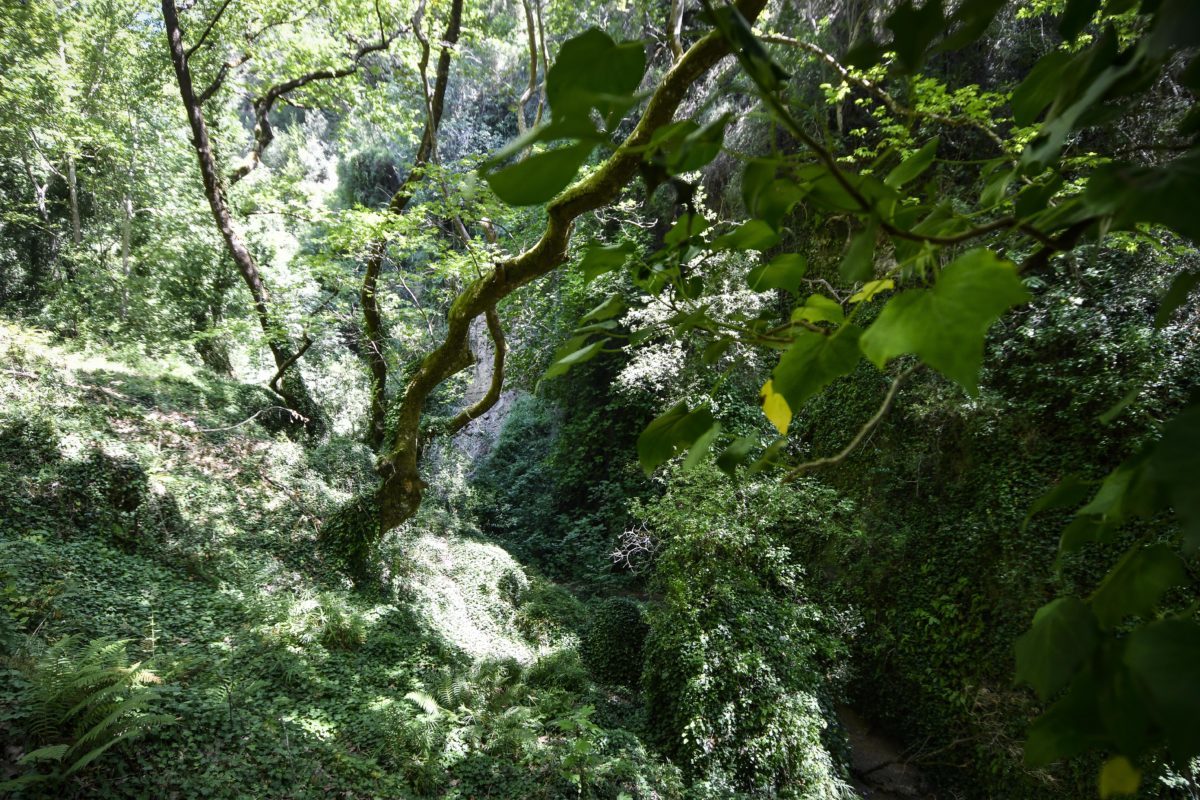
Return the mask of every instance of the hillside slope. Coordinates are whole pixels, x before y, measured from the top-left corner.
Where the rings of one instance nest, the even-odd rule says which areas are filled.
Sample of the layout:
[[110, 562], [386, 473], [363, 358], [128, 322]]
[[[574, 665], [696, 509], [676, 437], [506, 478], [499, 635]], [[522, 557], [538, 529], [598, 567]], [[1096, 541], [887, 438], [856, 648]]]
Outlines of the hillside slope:
[[[129, 364], [62, 349], [36, 331], [0, 326], [0, 627], [5, 658], [0, 669], [0, 778], [27, 782], [15, 794], [30, 797], [560, 797], [590, 785], [598, 796], [673, 796], [679, 781], [648, 755], [633, 732], [638, 722], [629, 698], [593, 685], [574, 651], [584, 609], [573, 596], [528, 572], [503, 549], [476, 537], [462, 521], [435, 505], [389, 547], [387, 585], [374, 597], [357, 593], [320, 557], [315, 538], [321, 519], [371, 480], [370, 455], [360, 444], [338, 439], [307, 449], [269, 430], [271, 398], [261, 390], [219, 379], [179, 362]], [[67, 777], [60, 776], [89, 751], [70, 705], [42, 701], [97, 664], [119, 670], [138, 661], [146, 668], [147, 705], [120, 718], [127, 721], [153, 711], [166, 717]], [[26, 759], [36, 747], [70, 745], [63, 758]], [[87, 699], [87, 685], [70, 690]]]

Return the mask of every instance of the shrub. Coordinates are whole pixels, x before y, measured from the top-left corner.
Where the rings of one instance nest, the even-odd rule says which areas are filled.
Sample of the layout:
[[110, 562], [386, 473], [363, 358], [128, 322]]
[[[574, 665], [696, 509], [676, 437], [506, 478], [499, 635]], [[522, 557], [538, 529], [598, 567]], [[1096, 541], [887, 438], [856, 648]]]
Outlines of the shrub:
[[583, 635], [579, 650], [583, 662], [594, 677], [602, 683], [636, 688], [641, 676], [644, 645], [649, 628], [643, 619], [640, 605], [628, 598], [615, 596], [593, 606], [591, 620]]

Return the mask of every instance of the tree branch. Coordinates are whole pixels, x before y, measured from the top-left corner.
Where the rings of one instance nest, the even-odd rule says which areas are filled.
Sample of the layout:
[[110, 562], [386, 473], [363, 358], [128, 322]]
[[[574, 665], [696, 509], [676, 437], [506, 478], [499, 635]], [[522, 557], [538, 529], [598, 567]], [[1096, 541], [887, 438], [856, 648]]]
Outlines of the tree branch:
[[337, 69], [329, 68], [312, 71], [271, 87], [254, 101], [253, 106], [255, 115], [254, 144], [242, 163], [229, 174], [227, 181], [229, 186], [234, 185], [257, 167], [265, 150], [275, 138], [269, 119], [269, 115], [276, 101], [287, 94], [317, 81], [338, 79], [356, 73], [363, 59], [370, 54], [388, 49], [392, 42], [404, 31], [399, 31], [374, 43], [360, 45], [348, 64]]
[[848, 444], [840, 452], [833, 456], [821, 458], [800, 464], [790, 470], [783, 479], [783, 483], [790, 483], [805, 473], [814, 469], [835, 465], [842, 462], [860, 446], [869, 434], [883, 419], [889, 411], [902, 384], [909, 377], [923, 365], [918, 364], [907, 369], [894, 379], [881, 405], [874, 415], [864, 424]]
[[[730, 51], [724, 36], [714, 30], [694, 44], [665, 74], [650, 97], [638, 123], [610, 157], [585, 178], [562, 192], [548, 204], [546, 227], [537, 242], [522, 253], [496, 264], [493, 271], [471, 282], [455, 300], [448, 313], [446, 334], [442, 343], [423, 358], [406, 386], [396, 418], [396, 428], [386, 456], [377, 463], [382, 480], [377, 496], [381, 535], [410, 517], [418, 510], [425, 486], [419, 471], [421, 420], [427, 398], [442, 383], [469, 362], [469, 326], [474, 319], [520, 287], [564, 264], [575, 218], [613, 202], [636, 173], [644, 149], [657, 129], [671, 121], [690, 87]], [[767, 0], [738, 0], [736, 7], [749, 20], [757, 19]]]
[[230, 4], [231, 0], [225, 0], [222, 4], [207, 25], [198, 40], [189, 48], [184, 52], [184, 59], [188, 61], [201, 48], [212, 31]]
[[486, 323], [493, 343], [493, 368], [489, 388], [483, 397], [477, 402], [459, 413], [446, 425], [445, 434], [454, 435], [472, 421], [487, 413], [499, 399], [502, 391], [504, 376], [504, 367], [506, 351], [506, 343], [502, 327], [496, 310], [493, 306], [485, 312]]

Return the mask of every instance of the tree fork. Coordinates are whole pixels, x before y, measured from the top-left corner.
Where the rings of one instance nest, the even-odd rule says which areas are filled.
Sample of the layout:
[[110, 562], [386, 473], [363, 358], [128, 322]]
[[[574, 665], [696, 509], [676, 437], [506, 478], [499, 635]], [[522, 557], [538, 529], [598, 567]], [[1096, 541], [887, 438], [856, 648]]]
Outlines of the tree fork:
[[[200, 103], [196, 97], [174, 0], [162, 0], [161, 6], [170, 53], [182, 101], [188, 118], [206, 197], [225, 244], [252, 296], [255, 312], [268, 344], [280, 376], [295, 363], [295, 349], [281, 335], [272, 318], [270, 294], [241, 231], [233, 217], [223, 186]], [[298, 370], [290, 380], [280, 381], [278, 393], [289, 410], [307, 420], [306, 428], [310, 435], [319, 436], [325, 427], [317, 406], [310, 396]]]
[[[460, 36], [464, 0], [453, 0], [437, 66], [433, 93], [429, 94], [425, 77], [430, 51], [428, 40], [420, 32], [420, 10], [414, 18], [413, 27], [423, 48], [419, 66], [426, 97], [427, 115], [422, 137], [410, 171], [389, 201], [388, 213], [398, 216], [403, 214], [412, 198], [413, 188], [423, 169], [434, 158], [438, 131], [443, 114], [452, 50]], [[386, 254], [387, 242], [382, 237], [371, 244], [360, 292], [366, 358], [371, 377], [368, 431], [368, 445], [377, 453], [385, 441], [387, 408], [386, 391], [388, 368], [385, 352], [384, 327], [377, 296], [378, 282]]]
[[[426, 485], [420, 475], [419, 462], [422, 446], [421, 419], [427, 397], [444, 381], [471, 363], [468, 334], [472, 321], [520, 287], [564, 264], [573, 221], [584, 213], [609, 205], [636, 174], [643, 147], [659, 127], [670, 122], [690, 87], [730, 51], [722, 35], [714, 30], [693, 45], [674, 63], [651, 96], [634, 130], [596, 172], [565, 190], [547, 205], [547, 224], [541, 238], [527, 250], [496, 265], [494, 271], [470, 283], [456, 299], [448, 312], [447, 331], [442, 343], [424, 357], [404, 390], [388, 454], [378, 462], [381, 481], [377, 494], [380, 536], [412, 517], [419, 508]], [[759, 16], [767, 0], [740, 0], [735, 5], [751, 24]]]

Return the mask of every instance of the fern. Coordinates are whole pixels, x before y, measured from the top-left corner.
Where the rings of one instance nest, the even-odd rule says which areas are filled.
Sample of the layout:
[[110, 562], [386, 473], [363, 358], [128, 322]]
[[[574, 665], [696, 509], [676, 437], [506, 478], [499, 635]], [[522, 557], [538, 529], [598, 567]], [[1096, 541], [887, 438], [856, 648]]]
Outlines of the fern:
[[[19, 763], [31, 769], [27, 774], [0, 784], [0, 790], [12, 790], [37, 782], [57, 782], [86, 768], [112, 747], [162, 725], [173, 724], [173, 717], [154, 711], [161, 695], [162, 680], [142, 662], [129, 665], [126, 652], [128, 641], [104, 638], [87, 641], [70, 635], [50, 646], [38, 657], [27, 662], [24, 671], [28, 683], [21, 698], [26, 732], [38, 747], [24, 756]], [[40, 769], [48, 764], [51, 772]]]

